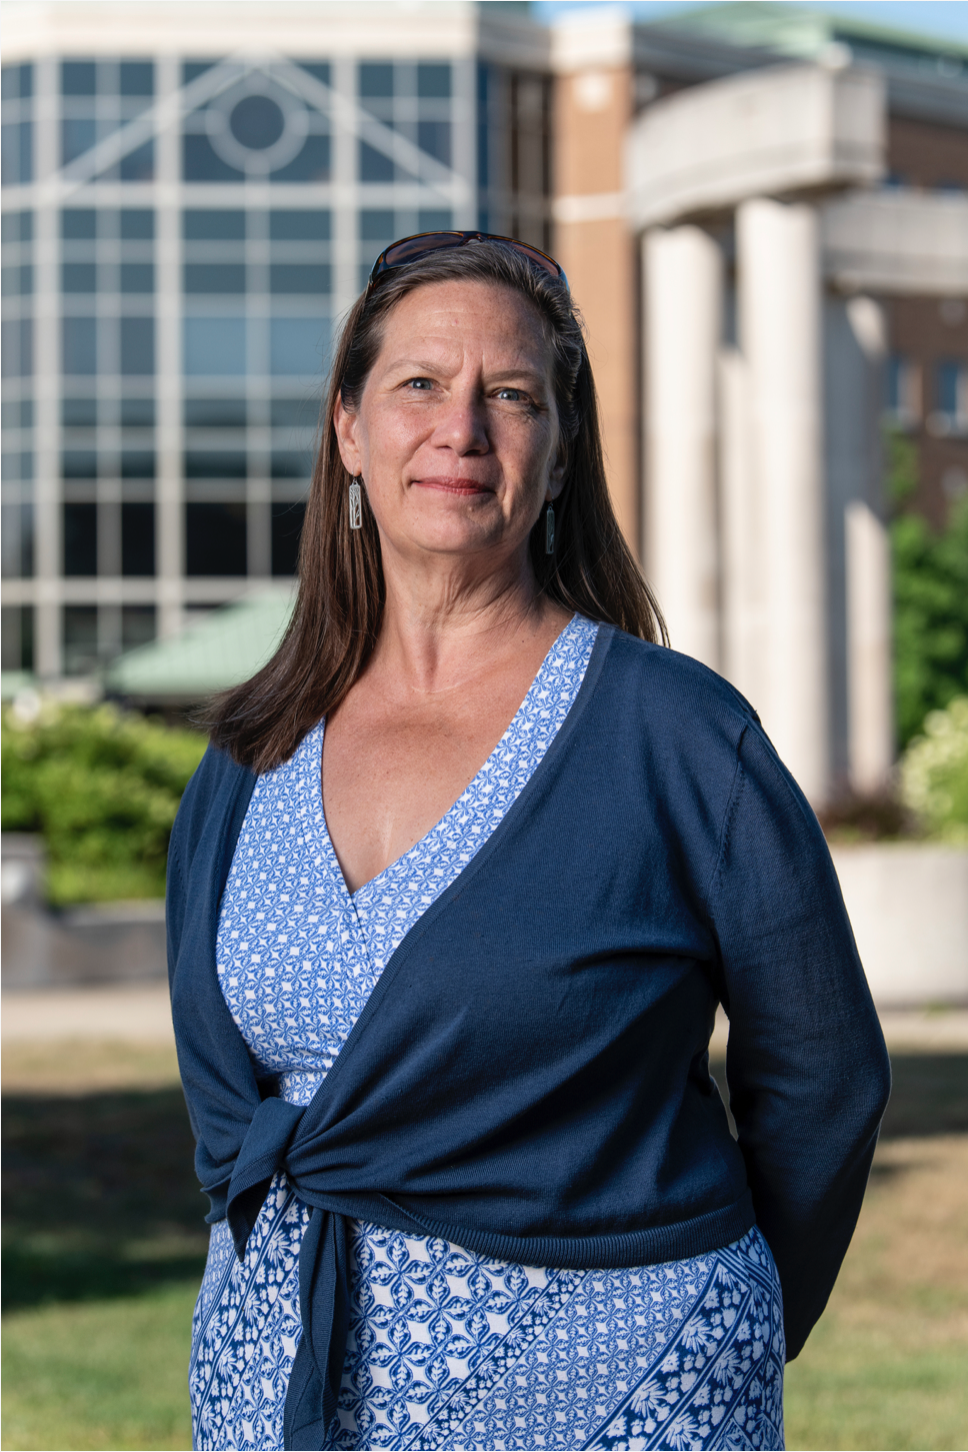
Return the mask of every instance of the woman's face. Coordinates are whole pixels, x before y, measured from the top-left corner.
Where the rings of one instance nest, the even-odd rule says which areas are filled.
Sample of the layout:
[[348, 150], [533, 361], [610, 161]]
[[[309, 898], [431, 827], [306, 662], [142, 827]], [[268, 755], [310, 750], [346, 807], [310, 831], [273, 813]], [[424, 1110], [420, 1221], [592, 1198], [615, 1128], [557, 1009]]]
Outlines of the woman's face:
[[336, 425], [342, 458], [350, 472], [361, 477], [384, 543], [405, 558], [428, 554], [493, 556], [495, 564], [523, 549], [545, 502], [557, 496], [562, 482], [552, 351], [537, 311], [513, 289], [485, 282], [457, 280], [422, 286], [402, 298], [386, 319], [382, 346], [364, 388], [358, 411], [351, 413], [337, 405]]

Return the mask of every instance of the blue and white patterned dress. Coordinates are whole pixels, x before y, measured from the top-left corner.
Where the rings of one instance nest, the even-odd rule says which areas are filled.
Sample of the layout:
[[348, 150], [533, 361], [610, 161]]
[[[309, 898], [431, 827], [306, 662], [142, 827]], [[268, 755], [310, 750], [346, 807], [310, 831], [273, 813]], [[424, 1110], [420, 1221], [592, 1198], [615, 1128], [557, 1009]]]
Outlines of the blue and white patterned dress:
[[[442, 1241], [356, 1223], [351, 1246], [351, 1320], [340, 1402], [340, 1447], [393, 1449], [782, 1448], [783, 1343], [780, 1292], [772, 1257], [756, 1228], [725, 1250], [657, 1266], [589, 1271], [520, 1266], [488, 1259]], [[598, 628], [577, 615], [555, 642], [503, 739], [455, 804], [421, 842], [354, 894], [348, 893], [325, 823], [321, 791], [322, 723], [305, 738], [288, 763], [259, 777], [246, 814], [221, 907], [217, 951], [218, 976], [230, 1010], [261, 1070], [278, 1074], [282, 1098], [307, 1105], [345, 1041], [390, 957], [411, 927], [474, 856], [524, 788], [576, 700]], [[278, 1173], [239, 1263], [226, 1222], [213, 1225], [208, 1261], [194, 1317], [190, 1381], [195, 1446], [200, 1449], [281, 1449], [283, 1406], [300, 1335], [298, 1253], [310, 1214]]]

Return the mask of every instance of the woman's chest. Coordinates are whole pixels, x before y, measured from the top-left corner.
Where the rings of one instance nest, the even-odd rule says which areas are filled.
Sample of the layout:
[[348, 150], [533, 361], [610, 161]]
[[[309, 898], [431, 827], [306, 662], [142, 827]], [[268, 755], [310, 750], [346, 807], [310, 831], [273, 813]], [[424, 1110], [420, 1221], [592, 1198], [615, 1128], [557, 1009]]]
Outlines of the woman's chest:
[[522, 699], [496, 683], [491, 693], [456, 694], [452, 700], [396, 704], [366, 698], [348, 701], [327, 724], [322, 761], [322, 789], [328, 831], [348, 886], [355, 891], [413, 848], [452, 807], [495, 750]]

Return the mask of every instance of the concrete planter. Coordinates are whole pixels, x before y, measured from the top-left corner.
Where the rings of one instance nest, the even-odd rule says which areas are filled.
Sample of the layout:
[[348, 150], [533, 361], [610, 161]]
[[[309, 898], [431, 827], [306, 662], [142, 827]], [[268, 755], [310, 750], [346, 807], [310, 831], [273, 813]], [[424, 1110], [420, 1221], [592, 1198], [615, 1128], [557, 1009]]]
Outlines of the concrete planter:
[[94, 984], [163, 980], [167, 974], [164, 905], [162, 901], [107, 903], [86, 906], [52, 914], [42, 902], [43, 850], [38, 838], [21, 834], [2, 834], [2, 984], [5, 991], [45, 988], [64, 988]]
[[968, 849], [934, 844], [878, 844], [833, 847], [832, 853], [868, 980], [878, 1007], [909, 1007], [929, 1004], [968, 1005]]
[[[968, 849], [929, 844], [876, 844], [834, 847], [832, 853], [863, 962], [876, 1003], [882, 1008], [922, 1006], [928, 1004], [968, 1005]], [[54, 915], [41, 901], [43, 854], [37, 838], [5, 833], [2, 840], [3, 931], [3, 988], [8, 990], [161, 980], [166, 976], [164, 905], [159, 901], [93, 905]]]

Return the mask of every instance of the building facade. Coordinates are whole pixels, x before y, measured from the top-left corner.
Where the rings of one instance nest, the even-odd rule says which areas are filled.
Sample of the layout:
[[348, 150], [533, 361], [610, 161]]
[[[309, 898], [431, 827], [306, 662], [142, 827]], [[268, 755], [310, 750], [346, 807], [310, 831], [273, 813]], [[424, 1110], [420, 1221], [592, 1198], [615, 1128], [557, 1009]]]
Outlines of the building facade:
[[188, 7], [161, 3], [9, 5], [3, 85], [3, 669], [31, 669], [44, 679], [88, 675], [121, 650], [180, 631], [189, 619], [266, 581], [292, 577], [332, 330], [357, 295], [380, 248], [405, 233], [458, 226], [513, 232], [550, 247], [550, 81], [543, 46], [514, 6], [285, 4], [233, 6], [210, 2]]

